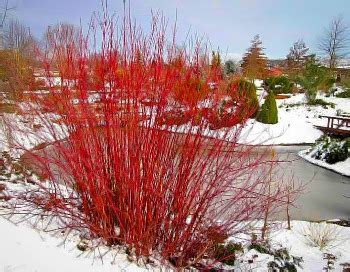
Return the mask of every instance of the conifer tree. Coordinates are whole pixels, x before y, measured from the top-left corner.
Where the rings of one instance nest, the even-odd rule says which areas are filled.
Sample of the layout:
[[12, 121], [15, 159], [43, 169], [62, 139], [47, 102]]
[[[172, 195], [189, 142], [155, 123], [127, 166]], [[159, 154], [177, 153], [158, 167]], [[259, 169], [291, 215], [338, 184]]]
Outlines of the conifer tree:
[[257, 79], [263, 79], [266, 77], [267, 71], [267, 59], [263, 51], [262, 43], [259, 35], [256, 35], [252, 41], [251, 40], [251, 45], [247, 52], [244, 56], [242, 62], [242, 66], [241, 64], [243, 75], [246, 77], [252, 80]]
[[273, 93], [271, 92], [269, 92], [267, 97], [266, 97], [265, 101], [260, 110], [257, 116], [257, 121], [267, 124], [274, 124], [278, 123], [278, 111], [275, 98]]

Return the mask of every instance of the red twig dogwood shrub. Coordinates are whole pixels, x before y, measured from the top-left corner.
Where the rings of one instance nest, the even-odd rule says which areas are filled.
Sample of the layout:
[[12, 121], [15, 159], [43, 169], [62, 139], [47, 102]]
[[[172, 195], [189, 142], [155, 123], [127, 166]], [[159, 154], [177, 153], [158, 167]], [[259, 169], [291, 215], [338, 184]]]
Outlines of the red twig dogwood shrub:
[[[270, 211], [283, 207], [287, 201], [286, 190], [282, 181], [276, 181], [271, 189], [271, 166], [275, 162], [264, 152], [256, 152], [253, 146], [237, 144], [241, 130], [245, 122], [257, 108], [248, 105], [243, 95], [231, 95], [237, 90], [233, 87], [230, 95], [236, 99], [226, 108], [215, 97], [215, 91], [209, 87], [213, 84], [219, 85], [216, 68], [210, 68], [200, 55], [199, 44], [191, 51], [176, 48], [175, 41], [167, 42], [163, 20], [154, 19], [150, 34], [145, 34], [125, 19], [118, 28], [111, 19], [103, 17], [91, 29], [100, 28], [102, 43], [97, 47], [97, 39], [80, 34], [77, 38], [68, 40], [67, 44], [54, 44], [50, 54], [44, 58], [45, 76], [52, 79], [51, 73], [59, 68], [59, 89], [55, 89], [56, 84], [48, 80], [50, 95], [40, 98], [34, 97], [27, 103], [28, 113], [33, 114], [42, 127], [34, 132], [28, 129], [33, 141], [51, 143], [45, 149], [27, 150], [22, 159], [30, 163], [34, 169], [47, 180], [39, 185], [38, 192], [27, 192], [18, 196], [43, 212], [48, 211], [59, 218], [64, 228], [71, 228], [89, 233], [91, 238], [101, 238], [109, 245], [125, 245], [134, 256], [158, 256], [184, 268], [205, 258], [211, 258], [216, 244], [224, 241], [226, 237], [245, 230], [250, 221], [261, 218], [268, 202]], [[209, 131], [208, 112], [216, 112], [222, 115], [230, 127], [215, 131], [212, 138], [202, 136]], [[186, 121], [165, 120], [174, 112]], [[289, 190], [289, 203], [292, 198]]]

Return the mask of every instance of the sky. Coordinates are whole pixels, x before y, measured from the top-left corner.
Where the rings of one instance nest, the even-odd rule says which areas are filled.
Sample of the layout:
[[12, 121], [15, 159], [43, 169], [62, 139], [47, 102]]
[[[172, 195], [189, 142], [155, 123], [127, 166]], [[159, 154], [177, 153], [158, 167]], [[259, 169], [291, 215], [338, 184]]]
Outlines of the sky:
[[[202, 37], [208, 41], [212, 49], [219, 49], [224, 57], [243, 55], [255, 35], [260, 34], [266, 54], [269, 58], [285, 58], [292, 44], [299, 39], [303, 39], [312, 52], [317, 53], [317, 42], [326, 27], [334, 16], [341, 15], [345, 18], [345, 22], [350, 24], [350, 0], [200, 0], [130, 0], [131, 10], [131, 15], [145, 30], [149, 29], [151, 12], [159, 11], [168, 19], [171, 26], [177, 20], [177, 41], [184, 41], [189, 33]], [[64, 22], [87, 26], [93, 12], [101, 11], [101, 0], [9, 0], [10, 4], [16, 7], [11, 16], [19, 20], [25, 25], [29, 26], [32, 32], [37, 38], [41, 38], [48, 25]], [[123, 0], [107, 0], [110, 13], [122, 16], [123, 12]]]

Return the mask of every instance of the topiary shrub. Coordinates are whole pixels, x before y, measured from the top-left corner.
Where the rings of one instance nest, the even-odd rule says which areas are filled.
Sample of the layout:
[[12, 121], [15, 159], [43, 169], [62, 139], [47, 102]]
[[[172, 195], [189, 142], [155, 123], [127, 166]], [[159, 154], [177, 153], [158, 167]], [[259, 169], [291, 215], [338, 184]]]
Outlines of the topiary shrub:
[[275, 98], [273, 93], [271, 91], [266, 98], [266, 99], [259, 112], [256, 120], [262, 123], [269, 124], [274, 124], [278, 123], [278, 111]]

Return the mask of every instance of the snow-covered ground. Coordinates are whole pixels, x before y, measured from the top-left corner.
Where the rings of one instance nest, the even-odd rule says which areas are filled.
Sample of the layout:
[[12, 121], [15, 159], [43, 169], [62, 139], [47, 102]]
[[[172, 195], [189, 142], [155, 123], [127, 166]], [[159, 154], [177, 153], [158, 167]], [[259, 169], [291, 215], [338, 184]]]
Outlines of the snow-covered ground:
[[[349, 263], [350, 261], [350, 228], [332, 224], [320, 223], [311, 223], [303, 221], [292, 221], [291, 223], [292, 227], [290, 231], [284, 228], [274, 231], [270, 238], [270, 242], [274, 248], [286, 248], [291, 256], [298, 257], [302, 257], [301, 267], [298, 267], [298, 271], [317, 272], [324, 271], [324, 268], [327, 264], [327, 260], [324, 259], [324, 253], [328, 253], [335, 256], [334, 269], [333, 271], [342, 271], [343, 266], [340, 264]], [[259, 253], [253, 249], [240, 256], [243, 261], [241, 265], [242, 269], [241, 271], [267, 271], [266, 267], [268, 262], [274, 260], [271, 255]], [[329, 245], [322, 249], [312, 244], [310, 241], [312, 237], [315, 238], [330, 238]], [[253, 260], [253, 263], [249, 264], [248, 260]], [[258, 257], [253, 258], [254, 255], [258, 255]], [[321, 235], [326, 233], [329, 235]]]
[[[18, 225], [16, 225], [0, 216], [0, 228], [2, 235], [0, 246], [0, 271], [7, 272], [71, 272], [83, 271], [85, 272], [130, 271], [145, 271], [148, 269], [139, 267], [135, 264], [128, 261], [125, 254], [118, 253], [111, 250], [103, 259], [103, 264], [99, 256], [99, 252], [95, 252], [96, 256], [94, 258], [94, 252], [84, 253], [77, 248], [78, 241], [78, 237], [64, 241], [64, 236], [55, 236], [35, 229], [24, 222]], [[106, 253], [106, 248], [100, 254]]]
[[[64, 240], [65, 236], [44, 232], [34, 228], [26, 222], [16, 225], [0, 216], [0, 228], [3, 234], [0, 245], [0, 271], [9, 272], [71, 272], [82, 271], [86, 272], [111, 271], [159, 271], [164, 270], [171, 271], [169, 267], [165, 268], [159, 265], [146, 266], [129, 261], [126, 254], [113, 249], [100, 246], [92, 251], [88, 250], [83, 252], [78, 249], [79, 237], [74, 237]], [[319, 229], [319, 224], [299, 221], [292, 221], [292, 231], [284, 228], [273, 232], [270, 238], [270, 243], [274, 249], [286, 248], [291, 256], [302, 257], [301, 267], [298, 267], [298, 271], [322, 271], [328, 262], [324, 258], [324, 253], [330, 253], [336, 257], [334, 271], [341, 271], [341, 264], [350, 262], [350, 228], [327, 224], [325, 227], [332, 239], [328, 247], [322, 250], [310, 244], [308, 237], [309, 233]], [[244, 252], [238, 255], [235, 267], [239, 271], [250, 271], [259, 272], [268, 271], [267, 263], [274, 260], [273, 256], [258, 252], [254, 249], [249, 250], [244, 246]], [[100, 254], [106, 254], [101, 261]]]
[[[239, 137], [239, 143], [255, 145], [283, 145], [306, 144], [312, 144], [324, 134], [321, 131], [314, 126], [316, 125], [326, 126], [328, 120], [319, 116], [336, 116], [337, 112], [350, 113], [350, 103], [348, 98], [325, 97], [323, 94], [317, 97], [327, 102], [334, 103], [334, 109], [330, 105], [325, 108], [322, 106], [310, 106], [306, 105], [306, 99], [304, 94], [297, 94], [286, 99], [276, 100], [278, 111], [278, 124], [265, 124], [258, 122], [254, 119], [250, 119], [245, 125]], [[201, 132], [204, 136], [229, 140], [236, 139], [237, 135], [235, 128], [230, 129], [226, 128], [215, 130], [210, 130], [209, 128]], [[180, 126], [173, 126], [171, 131], [175, 132], [184, 133], [190, 129], [188, 123]], [[263, 89], [259, 89], [257, 95], [264, 96]], [[192, 128], [192, 133], [195, 133], [195, 128]]]
[[334, 164], [328, 164], [327, 162], [313, 158], [309, 153], [308, 155], [308, 150], [303, 150], [298, 153], [299, 156], [313, 164], [329, 169], [343, 175], [348, 176], [350, 177], [350, 158], [349, 158], [344, 161], [338, 162]]
[[263, 124], [253, 120], [249, 121], [243, 131], [241, 138], [241, 142], [252, 144], [286, 144], [291, 145], [293, 144], [314, 143], [323, 133], [313, 126], [318, 125], [325, 126], [327, 121], [325, 118], [319, 118], [323, 115], [328, 116], [336, 116], [338, 111], [350, 113], [350, 100], [346, 98], [326, 97], [322, 95], [317, 96], [327, 102], [334, 103], [335, 107], [333, 108], [329, 106], [326, 109], [321, 106], [309, 106], [305, 105], [306, 100], [304, 94], [298, 94], [286, 99], [276, 100], [278, 108], [278, 123], [273, 125]]

